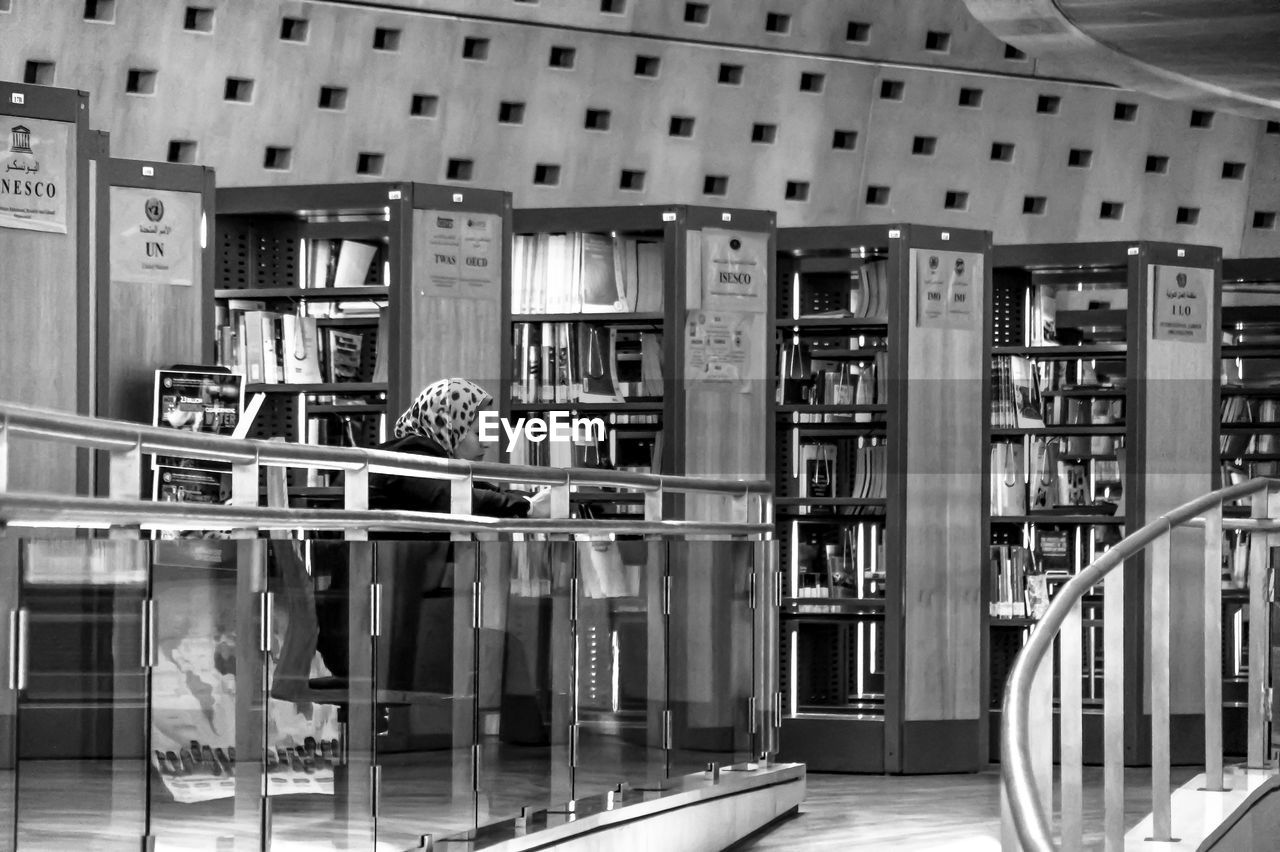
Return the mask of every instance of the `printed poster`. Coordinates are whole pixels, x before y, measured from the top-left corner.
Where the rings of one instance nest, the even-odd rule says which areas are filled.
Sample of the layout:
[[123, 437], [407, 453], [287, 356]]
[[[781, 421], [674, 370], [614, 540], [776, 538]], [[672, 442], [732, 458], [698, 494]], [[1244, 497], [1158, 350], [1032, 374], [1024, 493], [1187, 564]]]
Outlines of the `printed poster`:
[[753, 338], [758, 332], [755, 327], [758, 314], [727, 311], [693, 311], [688, 314], [686, 334], [686, 362], [685, 379], [690, 382], [740, 383], [744, 392], [749, 390], [749, 381], [753, 378], [756, 367], [752, 360]]
[[[194, 370], [156, 370], [154, 387], [153, 425], [174, 428], [194, 432], [230, 435], [234, 433], [244, 408], [243, 378], [241, 374], [211, 370]], [[155, 459], [155, 465], [214, 471], [230, 471], [230, 464], [226, 462], [160, 456]]]
[[1206, 331], [1213, 270], [1204, 268], [1153, 265], [1148, 266], [1153, 296], [1153, 339], [1190, 343], [1205, 343]]
[[68, 157], [69, 127], [68, 123], [6, 115], [0, 126], [0, 151], [4, 152], [3, 164], [0, 168], [0, 227], [67, 234], [67, 202], [71, 169]]
[[717, 229], [702, 229], [702, 268], [704, 297], [714, 295], [755, 297], [766, 292], [768, 268], [768, 238], [763, 234]]
[[500, 293], [501, 255], [502, 247], [501, 218], [495, 214], [465, 213], [459, 217], [462, 221], [460, 279], [465, 289], [476, 295], [490, 293], [496, 296]]
[[110, 194], [111, 243], [110, 248], [111, 278], [114, 282], [192, 286], [195, 280], [200, 214], [200, 195], [193, 193], [126, 187], [111, 187]]
[[431, 289], [452, 291], [457, 289], [460, 281], [459, 267], [465, 213], [428, 210], [426, 214], [427, 222], [427, 268], [428, 284]]
[[981, 306], [982, 256], [977, 253], [946, 251], [927, 249], [911, 249], [911, 274], [916, 290], [916, 327], [928, 328], [975, 329], [974, 319]]

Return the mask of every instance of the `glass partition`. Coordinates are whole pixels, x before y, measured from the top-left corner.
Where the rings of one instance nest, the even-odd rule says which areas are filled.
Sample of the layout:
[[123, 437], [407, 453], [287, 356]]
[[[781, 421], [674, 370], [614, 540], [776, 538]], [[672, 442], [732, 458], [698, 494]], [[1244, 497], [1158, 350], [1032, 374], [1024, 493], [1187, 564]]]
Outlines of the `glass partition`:
[[267, 545], [267, 584], [270, 612], [270, 655], [265, 661], [268, 689], [262, 750], [271, 849], [278, 850], [373, 848], [373, 745], [379, 719], [375, 703], [373, 617], [374, 546], [368, 542], [271, 540]]
[[18, 607], [15, 619], [17, 700], [16, 840], [18, 848], [89, 848], [105, 850], [137, 850], [146, 831], [147, 675], [143, 659], [143, 604], [147, 588], [147, 548], [143, 541], [27, 540], [20, 544]]
[[668, 770], [672, 777], [705, 769], [710, 761], [724, 765], [745, 762], [752, 758], [751, 702], [754, 686], [754, 616], [750, 600], [755, 547], [750, 541], [672, 541], [668, 545], [670, 565], [669, 678], [671, 741]]
[[478, 820], [481, 824], [518, 815], [522, 806], [541, 808], [573, 798], [570, 747], [574, 705], [573, 637], [570, 617], [575, 547], [571, 541], [518, 541], [510, 543], [482, 542], [479, 567], [483, 582], [482, 643], [487, 655], [480, 668]]
[[151, 671], [147, 757], [149, 776], [150, 831], [157, 850], [211, 850], [256, 848], [262, 813], [263, 654], [260, 649], [259, 610], [264, 584], [264, 541], [179, 538], [143, 543], [150, 555], [152, 641], [148, 653]]
[[663, 715], [667, 705], [667, 635], [663, 608], [667, 547], [661, 540], [577, 541], [577, 741], [574, 798], [602, 793], [625, 781], [635, 787], [656, 786], [666, 778], [666, 756], [663, 735]]
[[417, 847], [421, 835], [443, 836], [470, 830], [476, 825], [476, 797], [472, 755], [476, 739], [477, 658], [491, 656], [493, 642], [478, 642], [474, 621], [475, 581], [486, 561], [477, 542], [421, 541], [377, 541], [376, 577], [380, 590], [382, 621], [377, 645], [378, 733], [375, 746], [381, 779], [377, 824], [379, 848]]

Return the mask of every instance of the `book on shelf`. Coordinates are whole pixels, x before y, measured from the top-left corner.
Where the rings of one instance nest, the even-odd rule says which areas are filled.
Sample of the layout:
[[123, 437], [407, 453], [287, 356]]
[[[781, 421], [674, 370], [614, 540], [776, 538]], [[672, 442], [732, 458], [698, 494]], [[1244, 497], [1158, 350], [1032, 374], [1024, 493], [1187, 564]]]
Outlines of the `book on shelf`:
[[331, 287], [353, 287], [365, 285], [370, 278], [378, 249], [378, 245], [350, 240], [342, 240], [338, 246], [337, 261], [335, 267]]
[[661, 243], [620, 235], [609, 236], [590, 232], [573, 232], [561, 234], [518, 234], [513, 240], [513, 314], [565, 313], [612, 313], [662, 311], [663, 255]]
[[1029, 334], [1027, 338], [1030, 346], [1040, 346], [1053, 345], [1057, 343], [1056, 323], [1057, 303], [1055, 288], [1049, 285], [1037, 284], [1030, 295], [1031, 303]]
[[1028, 549], [1019, 545], [991, 545], [990, 552], [991, 597], [989, 603], [989, 614], [996, 619], [1027, 617], [1026, 580], [1029, 561]]
[[[847, 315], [861, 319], [881, 320], [887, 318], [888, 297], [887, 293], [888, 279], [888, 263], [886, 258], [866, 260], [858, 271], [857, 286], [850, 290], [849, 312], [823, 312], [816, 315]], [[805, 314], [810, 317], [815, 314]]]
[[[838, 492], [837, 457], [837, 446], [833, 443], [808, 443], [800, 445], [795, 474], [798, 480], [798, 496], [802, 498], [834, 498]], [[805, 514], [810, 507], [801, 506], [801, 513]]]
[[389, 314], [387, 308], [383, 307], [379, 311], [375, 342], [375, 362], [371, 380], [376, 383], [387, 383], [389, 379], [389, 363], [391, 355], [391, 343], [389, 333]]
[[1045, 425], [1041, 392], [1042, 385], [1037, 363], [1023, 356], [997, 355], [992, 358], [992, 377], [991, 426], [998, 428], [1039, 428]]
[[1069, 576], [1073, 573], [1071, 539], [1071, 534], [1068, 530], [1057, 528], [1040, 528], [1036, 532], [1033, 554], [1034, 562], [1039, 571], [1050, 577], [1061, 578]]
[[332, 383], [357, 382], [361, 380], [363, 341], [363, 333], [337, 328], [326, 328], [326, 356], [325, 361], [327, 381]]
[[280, 360], [284, 367], [282, 380], [287, 383], [313, 384], [322, 382], [321, 376], [317, 326], [315, 317], [284, 314], [280, 317], [282, 350]]

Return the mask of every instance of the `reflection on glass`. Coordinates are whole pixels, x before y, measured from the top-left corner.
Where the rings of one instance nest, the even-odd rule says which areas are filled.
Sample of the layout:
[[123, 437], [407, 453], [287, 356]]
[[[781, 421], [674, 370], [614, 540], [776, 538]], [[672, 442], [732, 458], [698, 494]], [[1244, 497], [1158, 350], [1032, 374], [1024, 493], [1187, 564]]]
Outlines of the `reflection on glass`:
[[273, 540], [267, 544], [266, 581], [270, 604], [270, 652], [264, 662], [268, 694], [262, 749], [271, 849], [325, 849], [370, 847], [373, 838], [370, 776], [373, 714], [371, 612], [372, 546], [366, 542]]
[[478, 817], [481, 824], [518, 814], [522, 806], [544, 807], [573, 797], [569, 747], [572, 721], [573, 651], [570, 617], [574, 543], [561, 541], [520, 541], [509, 544], [484, 543], [481, 557], [484, 586], [482, 646], [486, 652], [481, 664], [479, 732], [480, 750]]
[[666, 628], [661, 607], [666, 551], [663, 541], [626, 540], [622, 541], [579, 541], [576, 546], [578, 583], [577, 658], [577, 758], [574, 779], [574, 798], [603, 793], [623, 781], [638, 787], [660, 784], [665, 774], [666, 758], [663, 743], [662, 713], [666, 705]]
[[152, 541], [150, 561], [153, 633], [149, 741], [146, 753], [151, 768], [150, 829], [158, 849], [218, 849], [250, 841], [256, 835], [260, 813], [260, 733], [253, 728], [261, 723], [261, 655], [256, 631], [257, 593], [261, 591], [262, 551], [261, 542], [205, 539], [176, 539]]
[[146, 546], [144, 542], [64, 539], [22, 542], [18, 597], [24, 680], [17, 699], [17, 848], [136, 850], [145, 831], [146, 674], [142, 662], [141, 622], [146, 583]]
[[473, 542], [423, 541], [377, 542], [377, 579], [382, 589], [383, 625], [377, 648], [378, 699], [382, 729], [375, 746], [381, 774], [381, 793], [378, 808], [378, 840], [392, 850], [416, 847], [421, 835], [442, 836], [470, 830], [475, 826], [475, 795], [472, 762], [475, 739], [476, 657], [493, 653], [493, 642], [478, 642], [473, 620], [473, 593], [481, 547]]
[[750, 701], [754, 685], [754, 625], [749, 596], [754, 557], [753, 543], [742, 541], [674, 541], [669, 544], [671, 583], [671, 609], [669, 633], [671, 736], [670, 775], [675, 776], [701, 770], [711, 761], [725, 765], [748, 761], [754, 748], [750, 731]]

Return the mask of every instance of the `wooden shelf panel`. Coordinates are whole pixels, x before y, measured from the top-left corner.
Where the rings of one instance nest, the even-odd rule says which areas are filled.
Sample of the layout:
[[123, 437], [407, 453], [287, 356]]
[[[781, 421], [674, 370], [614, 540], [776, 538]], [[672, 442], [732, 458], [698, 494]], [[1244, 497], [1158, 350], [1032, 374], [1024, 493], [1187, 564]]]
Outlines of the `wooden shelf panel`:
[[[365, 301], [384, 299], [390, 296], [390, 288], [386, 286], [358, 286], [354, 287], [312, 288], [264, 288], [218, 289], [214, 292], [215, 299], [242, 299], [263, 300], [280, 299], [330, 301], [360, 300]], [[370, 317], [375, 323], [377, 317]]]
[[333, 404], [316, 404], [312, 403], [306, 405], [306, 415], [311, 416], [322, 414], [354, 415], [387, 414], [385, 405], [379, 404], [353, 404], [349, 405]]
[[845, 414], [868, 413], [886, 413], [889, 407], [884, 404], [846, 405], [823, 404], [819, 405], [801, 405], [775, 405], [775, 410], [779, 415], [802, 414]]
[[888, 321], [884, 318], [828, 317], [809, 317], [805, 318], [791, 319], [779, 318], [775, 319], [775, 327], [795, 329], [839, 329], [843, 328], [856, 329], [887, 329]]
[[[578, 412], [583, 411], [625, 414], [630, 413], [662, 413], [666, 404], [660, 401], [624, 401], [620, 403], [571, 402], [555, 403], [533, 403], [511, 402], [511, 412], [535, 412], [558, 411]], [[645, 424], [619, 424], [623, 425], [647, 425]]]
[[1244, 397], [1275, 397], [1280, 398], [1280, 385], [1253, 385], [1249, 386], [1222, 386], [1219, 394], [1223, 397], [1237, 396]]
[[885, 498], [818, 498], [784, 497], [775, 499], [775, 507], [799, 507], [803, 506], [816, 507], [880, 507], [885, 506], [887, 502]]
[[615, 313], [608, 312], [604, 313], [559, 313], [537, 314], [512, 314], [511, 322], [577, 322], [615, 325], [632, 324], [645, 325], [662, 324], [665, 320], [665, 315], [660, 312]]
[[1040, 395], [1046, 397], [1121, 398], [1126, 397], [1127, 389], [1123, 387], [1099, 387], [1095, 388], [1070, 388], [1058, 390], [1042, 391]]
[[1090, 309], [1088, 310], [1060, 310], [1056, 312], [1055, 322], [1056, 328], [1124, 328], [1127, 320], [1128, 311], [1120, 309]]
[[1123, 424], [1101, 425], [1077, 424], [1075, 425], [1059, 425], [1040, 427], [992, 427], [990, 431], [992, 438], [1029, 436], [1125, 436], [1126, 428]]
[[1225, 344], [1221, 346], [1220, 355], [1224, 358], [1257, 358], [1280, 359], [1280, 343], [1273, 344], [1257, 343], [1247, 343], [1243, 344]]
[[387, 384], [383, 382], [342, 382], [340, 383], [290, 383], [262, 384], [258, 383], [246, 385], [245, 393], [300, 393], [349, 395], [354, 394], [383, 393], [387, 392]]
[[1124, 344], [1094, 344], [1075, 346], [992, 346], [991, 355], [1018, 355], [1046, 360], [1072, 360], [1080, 358], [1093, 358], [1111, 356], [1126, 356], [1128, 347]]
[[1100, 514], [1066, 514], [1058, 515], [1050, 513], [1043, 514], [1008, 516], [994, 516], [990, 518], [992, 524], [1011, 525], [1037, 524], [1042, 525], [1122, 525], [1126, 522], [1124, 516]]

